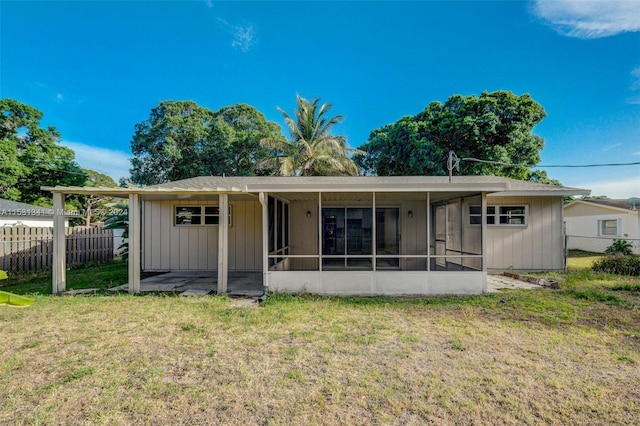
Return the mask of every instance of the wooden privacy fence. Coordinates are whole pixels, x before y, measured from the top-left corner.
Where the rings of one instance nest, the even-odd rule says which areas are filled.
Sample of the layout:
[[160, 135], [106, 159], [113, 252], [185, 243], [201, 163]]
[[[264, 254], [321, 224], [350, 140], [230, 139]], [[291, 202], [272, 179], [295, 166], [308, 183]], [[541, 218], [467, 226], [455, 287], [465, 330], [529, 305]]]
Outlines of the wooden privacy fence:
[[[53, 260], [53, 228], [41, 227], [11, 226], [13, 227], [0, 227], [0, 269], [10, 272], [23, 273], [51, 269]], [[106, 230], [102, 228], [86, 227], [74, 227], [65, 229], [66, 239], [66, 261], [68, 266], [83, 264], [87, 262], [102, 262], [112, 260], [114, 256], [114, 239], [112, 230]]]

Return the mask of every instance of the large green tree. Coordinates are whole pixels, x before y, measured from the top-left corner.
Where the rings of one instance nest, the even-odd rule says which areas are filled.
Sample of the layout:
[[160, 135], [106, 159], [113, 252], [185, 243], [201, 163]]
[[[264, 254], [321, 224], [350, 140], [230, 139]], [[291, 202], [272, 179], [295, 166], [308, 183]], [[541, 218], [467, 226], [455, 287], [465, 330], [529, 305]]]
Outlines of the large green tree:
[[2, 164], [0, 171], [0, 197], [32, 203], [45, 205], [49, 203], [50, 194], [39, 189], [43, 186], [63, 185], [68, 186], [83, 185], [86, 180], [86, 175], [75, 161], [75, 153], [70, 149], [59, 145], [60, 135], [54, 127], [40, 128], [42, 113], [36, 109], [12, 99], [0, 99], [0, 160]]
[[448, 175], [447, 160], [449, 151], [453, 151], [461, 159], [468, 158], [505, 163], [510, 165], [464, 160], [460, 162], [460, 175], [493, 175], [545, 182], [551, 182], [544, 171], [532, 171], [529, 165], [536, 165], [540, 160], [540, 153], [545, 141], [532, 133], [533, 129], [546, 115], [544, 108], [527, 94], [518, 96], [508, 91], [484, 92], [479, 96], [468, 96], [454, 95], [443, 104], [434, 101], [420, 113], [402, 118], [397, 122], [372, 131], [368, 141], [360, 147], [367, 154], [355, 159], [365, 174], [381, 175]]
[[297, 107], [293, 117], [289, 116], [285, 111], [278, 107], [278, 111], [282, 114], [291, 134], [290, 140], [265, 138], [260, 142], [263, 146], [273, 150], [272, 157], [262, 162], [261, 166], [277, 170], [279, 174], [284, 176], [345, 175], [358, 175], [358, 168], [350, 156], [360, 151], [348, 148], [345, 136], [334, 136], [331, 132], [333, 126], [343, 121], [342, 115], [328, 116], [332, 106], [326, 103], [321, 105], [319, 97], [310, 101], [297, 95]]
[[278, 124], [267, 121], [264, 115], [251, 106], [243, 104], [224, 107], [216, 111], [209, 110], [191, 101], [163, 101], [157, 107], [153, 108], [148, 119], [136, 125], [131, 147], [133, 155], [131, 173], [131, 182], [138, 184], [149, 185], [204, 175], [253, 175], [263, 173], [256, 164], [268, 155], [270, 151], [260, 146], [260, 140], [264, 138], [283, 139]]
[[[77, 197], [77, 204], [81, 207], [84, 214], [85, 226], [89, 226], [93, 222], [104, 220], [111, 209], [111, 205], [115, 204], [117, 200], [111, 197], [100, 196], [96, 195], [81, 195]], [[93, 170], [87, 169], [82, 170], [88, 176], [84, 186], [95, 187], [117, 187], [118, 185], [111, 177]]]

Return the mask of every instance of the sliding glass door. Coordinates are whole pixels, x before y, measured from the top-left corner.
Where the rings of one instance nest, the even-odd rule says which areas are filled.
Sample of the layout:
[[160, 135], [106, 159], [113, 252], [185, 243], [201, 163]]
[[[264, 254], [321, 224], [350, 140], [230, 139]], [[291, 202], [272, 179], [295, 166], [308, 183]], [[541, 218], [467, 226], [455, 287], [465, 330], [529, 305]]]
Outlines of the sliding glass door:
[[[346, 269], [359, 270], [373, 270], [373, 221], [372, 208], [360, 207], [331, 207], [322, 209], [323, 269], [330, 270], [342, 270]], [[382, 269], [399, 268], [399, 258], [387, 257], [400, 254], [399, 208], [376, 208], [376, 253], [384, 257], [377, 259], [376, 267]]]

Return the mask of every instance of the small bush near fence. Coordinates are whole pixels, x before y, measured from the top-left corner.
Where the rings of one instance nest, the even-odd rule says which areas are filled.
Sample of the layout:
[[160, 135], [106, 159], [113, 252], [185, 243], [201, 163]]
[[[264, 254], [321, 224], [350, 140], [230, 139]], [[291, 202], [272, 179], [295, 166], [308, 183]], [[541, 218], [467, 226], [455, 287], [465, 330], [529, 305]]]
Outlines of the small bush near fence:
[[605, 256], [597, 260], [593, 264], [592, 269], [597, 272], [602, 272], [621, 275], [640, 276], [640, 256], [636, 255], [631, 255], [615, 254]]
[[[0, 227], [0, 269], [14, 273], [32, 273], [53, 268], [53, 228], [16, 226], [16, 227]], [[96, 263], [109, 261], [114, 258], [114, 240], [112, 231], [93, 227], [74, 227], [66, 229], [66, 262], [68, 266], [82, 265], [91, 262]]]
[[633, 255], [633, 246], [630, 241], [622, 240], [614, 240], [613, 242], [605, 251], [606, 254], [612, 254]]

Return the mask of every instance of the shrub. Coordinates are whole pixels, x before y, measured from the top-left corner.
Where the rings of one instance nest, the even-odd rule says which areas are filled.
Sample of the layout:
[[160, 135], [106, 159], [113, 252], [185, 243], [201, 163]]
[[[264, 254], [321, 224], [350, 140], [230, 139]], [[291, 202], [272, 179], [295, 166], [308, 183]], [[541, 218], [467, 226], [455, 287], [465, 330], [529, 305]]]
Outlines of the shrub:
[[593, 271], [600, 272], [623, 275], [636, 276], [640, 276], [640, 256], [634, 255], [612, 254], [595, 261], [592, 267]]
[[631, 255], [633, 254], [631, 242], [624, 240], [618, 240], [616, 239], [605, 251], [606, 254], [614, 254]]

